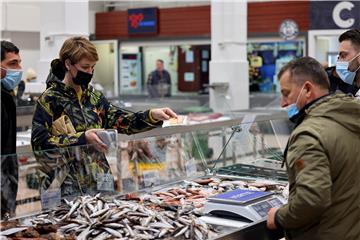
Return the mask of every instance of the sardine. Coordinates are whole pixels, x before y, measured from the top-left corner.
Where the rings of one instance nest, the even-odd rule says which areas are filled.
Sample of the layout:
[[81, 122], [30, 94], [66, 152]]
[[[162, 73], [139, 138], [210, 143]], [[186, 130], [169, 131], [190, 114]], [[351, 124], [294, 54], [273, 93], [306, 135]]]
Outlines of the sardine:
[[181, 229], [176, 233], [175, 233], [174, 237], [178, 237], [182, 235], [183, 234], [188, 230], [189, 226], [185, 226], [185, 227]]
[[90, 215], [90, 218], [92, 218], [100, 216], [108, 211], [110, 209], [104, 209], [100, 210]]
[[122, 234], [115, 230], [114, 230], [111, 228], [104, 227], [103, 229], [112, 235], [118, 238], [122, 238], [123, 237]]

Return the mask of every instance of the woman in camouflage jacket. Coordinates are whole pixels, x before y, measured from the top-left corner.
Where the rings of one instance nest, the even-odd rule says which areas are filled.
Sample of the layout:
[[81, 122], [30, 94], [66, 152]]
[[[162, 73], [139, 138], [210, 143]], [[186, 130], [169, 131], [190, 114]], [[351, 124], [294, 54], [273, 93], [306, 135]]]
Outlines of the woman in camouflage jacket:
[[[170, 108], [163, 108], [133, 113], [117, 107], [111, 104], [100, 91], [95, 90], [89, 83], [92, 77], [95, 65], [98, 58], [95, 46], [88, 40], [82, 37], [73, 37], [65, 41], [60, 51], [60, 58], [52, 61], [51, 71], [56, 77], [51, 78], [47, 83], [48, 88], [38, 99], [33, 120], [31, 141], [36, 158], [40, 165], [41, 181], [41, 192], [50, 188], [61, 188], [62, 195], [75, 195], [79, 193], [91, 193], [99, 191], [100, 176], [110, 173], [110, 168], [103, 152], [107, 151], [107, 146], [99, 139], [96, 132], [102, 129], [115, 128], [119, 133], [132, 134], [149, 130], [162, 125], [162, 121], [177, 116]], [[66, 117], [68, 124], [72, 125], [75, 131], [68, 133], [54, 134], [53, 123], [61, 117]]]

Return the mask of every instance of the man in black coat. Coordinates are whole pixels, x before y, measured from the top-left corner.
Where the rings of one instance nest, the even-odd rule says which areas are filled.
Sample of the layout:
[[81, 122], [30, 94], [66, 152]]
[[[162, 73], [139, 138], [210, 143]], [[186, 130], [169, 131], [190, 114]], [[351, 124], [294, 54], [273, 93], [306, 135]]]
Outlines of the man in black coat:
[[326, 69], [330, 82], [330, 92], [340, 91], [344, 93], [351, 94], [354, 96], [360, 97], [360, 33], [360, 29], [353, 29], [347, 31], [340, 35], [339, 40], [340, 45], [339, 48], [339, 55], [338, 60], [335, 67], [330, 67]]
[[20, 82], [22, 77], [21, 60], [19, 54], [19, 50], [13, 43], [6, 41], [1, 41], [1, 219], [5, 219], [14, 216], [16, 207], [16, 198], [18, 186], [18, 164], [16, 155], [16, 106], [15, 106], [13, 90]]
[[164, 69], [164, 61], [160, 59], [159, 58], [156, 62], [156, 69], [149, 74], [147, 83], [149, 96], [155, 98], [164, 97], [170, 97], [171, 95], [171, 79], [170, 75], [168, 71]]

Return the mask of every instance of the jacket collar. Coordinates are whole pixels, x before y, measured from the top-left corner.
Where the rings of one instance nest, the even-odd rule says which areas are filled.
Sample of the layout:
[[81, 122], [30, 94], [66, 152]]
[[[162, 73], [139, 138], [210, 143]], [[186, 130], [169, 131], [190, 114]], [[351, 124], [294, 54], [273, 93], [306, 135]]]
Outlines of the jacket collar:
[[323, 100], [326, 96], [334, 95], [330, 93], [322, 96], [314, 100], [307, 104], [300, 110], [298, 114], [294, 116], [291, 120], [295, 123], [294, 129], [303, 122], [303, 121], [308, 113], [308, 111], [314, 104], [319, 102]]
[[2, 94], [6, 94], [12, 96], [14, 96], [14, 91], [13, 90], [9, 90], [4, 87], [2, 81], [1, 84], [1, 92]]
[[[334, 94], [326, 94], [314, 100], [307, 104], [300, 110], [298, 114], [293, 117], [293, 119], [292, 119], [295, 124], [293, 128], [293, 130], [301, 124], [307, 115], [312, 106], [314, 106], [316, 102], [317, 103], [318, 103], [322, 101], [327, 97], [332, 95]], [[282, 163], [281, 168], [283, 168], [286, 161], [286, 157], [289, 145], [290, 137], [289, 140], [288, 139], [287, 144], [284, 151], [284, 157]]]
[[[76, 97], [76, 91], [71, 87], [67, 85], [62, 81], [58, 80], [51, 80], [53, 81], [49, 82], [50, 88], [52, 88], [62, 93], [66, 96], [71, 97]], [[84, 94], [85, 94], [89, 91], [93, 91], [93, 87], [90, 85], [89, 84], [88, 88], [84, 89], [82, 87], [83, 93]]]

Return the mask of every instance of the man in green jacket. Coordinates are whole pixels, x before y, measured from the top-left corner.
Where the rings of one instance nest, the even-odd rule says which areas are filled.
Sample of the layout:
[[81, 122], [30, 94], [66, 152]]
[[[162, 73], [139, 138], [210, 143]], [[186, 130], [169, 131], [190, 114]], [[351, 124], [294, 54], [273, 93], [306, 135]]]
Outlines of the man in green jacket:
[[282, 99], [281, 106], [286, 108], [289, 118], [295, 123], [295, 127], [289, 139], [284, 155], [289, 179], [290, 191], [288, 203], [280, 208], [271, 208], [268, 214], [267, 226], [271, 229], [284, 228], [286, 239], [318, 239], [335, 240], [360, 239], [360, 120], [360, 101], [342, 94], [334, 95], [328, 95], [329, 81], [325, 72], [317, 61], [309, 57], [305, 57], [290, 62], [282, 68], [278, 76], [280, 81]]

